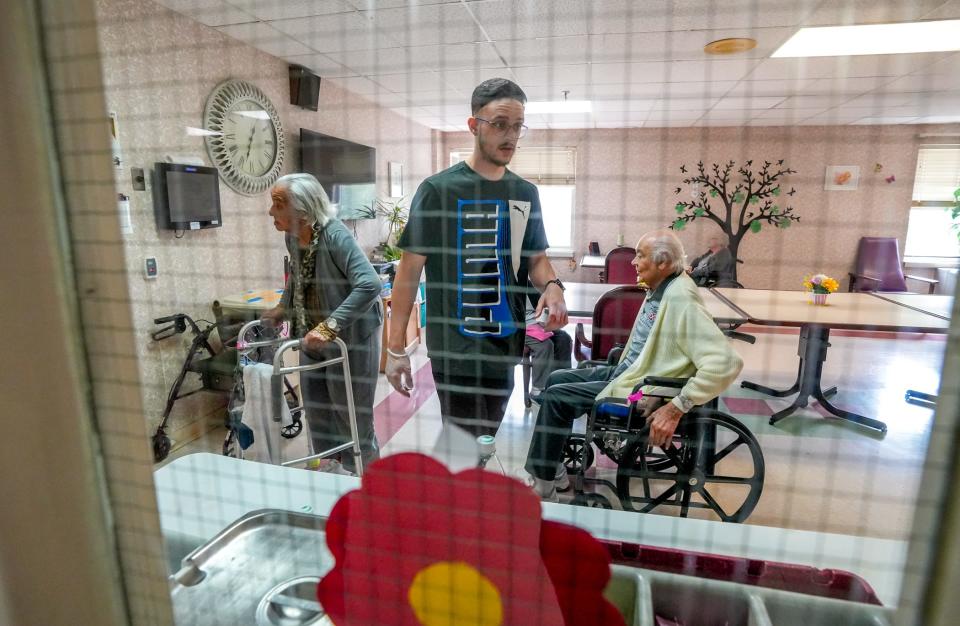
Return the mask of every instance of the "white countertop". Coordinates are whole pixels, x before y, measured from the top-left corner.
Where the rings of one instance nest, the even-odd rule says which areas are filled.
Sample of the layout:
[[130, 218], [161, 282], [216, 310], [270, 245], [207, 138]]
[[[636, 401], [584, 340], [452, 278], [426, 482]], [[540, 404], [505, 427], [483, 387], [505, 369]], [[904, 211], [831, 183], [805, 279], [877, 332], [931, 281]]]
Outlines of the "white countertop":
[[[825, 568], [837, 568], [858, 574], [871, 584], [883, 604], [893, 606], [897, 604], [907, 552], [907, 543], [900, 541], [737, 524], [543, 503], [544, 518], [568, 523], [586, 529], [598, 538], [757, 559], [773, 560]], [[342, 494], [359, 487], [359, 479], [239, 460], [209, 453], [198, 453], [176, 459], [155, 472], [155, 478], [162, 533], [169, 538], [191, 537], [198, 545], [249, 511], [270, 508], [327, 515]]]

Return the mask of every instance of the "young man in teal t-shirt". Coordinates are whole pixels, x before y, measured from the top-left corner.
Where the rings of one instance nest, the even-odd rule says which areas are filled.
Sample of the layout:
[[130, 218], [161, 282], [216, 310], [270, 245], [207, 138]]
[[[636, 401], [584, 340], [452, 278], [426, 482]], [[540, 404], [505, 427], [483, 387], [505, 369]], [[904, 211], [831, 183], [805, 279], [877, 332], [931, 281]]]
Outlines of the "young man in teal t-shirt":
[[513, 371], [522, 354], [525, 332], [524, 302], [528, 281], [541, 293], [535, 314], [549, 308], [546, 330], [562, 328], [568, 321], [562, 286], [546, 256], [547, 245], [537, 187], [506, 169], [524, 132], [525, 93], [514, 83], [505, 79], [489, 79], [474, 89], [468, 126], [475, 139], [474, 151], [468, 159], [423, 181], [414, 196], [407, 225], [398, 245], [403, 251], [393, 287], [393, 316], [388, 344], [387, 377], [393, 387], [406, 396], [412, 387], [411, 361], [404, 352], [404, 333], [422, 270], [426, 270], [427, 300], [427, 346], [444, 422], [456, 424], [474, 435], [496, 434], [513, 387]]

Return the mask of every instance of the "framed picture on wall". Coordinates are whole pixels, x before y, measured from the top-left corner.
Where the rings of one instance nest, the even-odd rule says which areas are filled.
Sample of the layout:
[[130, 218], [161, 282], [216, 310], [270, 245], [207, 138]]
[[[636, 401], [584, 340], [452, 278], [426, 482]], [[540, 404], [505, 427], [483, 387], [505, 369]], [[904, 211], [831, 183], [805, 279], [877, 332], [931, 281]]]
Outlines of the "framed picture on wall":
[[834, 191], [852, 191], [858, 188], [860, 174], [860, 170], [859, 166], [834, 165], [826, 167], [824, 189]]
[[390, 197], [397, 198], [403, 196], [403, 181], [402, 164], [397, 162], [388, 162], [388, 170], [389, 192]]

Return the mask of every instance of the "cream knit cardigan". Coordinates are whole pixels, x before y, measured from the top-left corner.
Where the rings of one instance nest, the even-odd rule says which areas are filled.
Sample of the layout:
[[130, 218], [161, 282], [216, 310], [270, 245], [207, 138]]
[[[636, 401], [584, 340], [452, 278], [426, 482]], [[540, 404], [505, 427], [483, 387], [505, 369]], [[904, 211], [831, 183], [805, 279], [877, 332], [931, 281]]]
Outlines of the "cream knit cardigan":
[[[647, 340], [639, 356], [629, 368], [606, 386], [597, 398], [609, 397], [626, 398], [645, 376], [690, 378], [680, 393], [695, 405], [701, 405], [720, 395], [736, 378], [743, 366], [742, 358], [729, 346], [728, 340], [717, 326], [705, 306], [695, 283], [684, 272], [670, 283], [663, 294], [658, 314]], [[626, 344], [630, 345], [636, 325]], [[648, 392], [654, 388], [647, 386], [644, 390]]]

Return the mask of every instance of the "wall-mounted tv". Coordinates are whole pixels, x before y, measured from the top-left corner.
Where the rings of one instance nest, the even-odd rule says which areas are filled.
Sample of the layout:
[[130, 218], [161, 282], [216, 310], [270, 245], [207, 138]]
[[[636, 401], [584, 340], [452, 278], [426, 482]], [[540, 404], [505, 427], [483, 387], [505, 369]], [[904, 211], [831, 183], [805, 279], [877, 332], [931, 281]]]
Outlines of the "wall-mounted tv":
[[156, 162], [154, 170], [153, 190], [155, 218], [158, 230], [193, 230], [217, 227], [221, 226], [221, 213], [218, 171], [212, 167]]
[[374, 217], [370, 210], [376, 199], [376, 149], [370, 147], [302, 128], [300, 134], [301, 171], [314, 175], [324, 188], [331, 200], [338, 205], [338, 216], [342, 219], [361, 219]]

